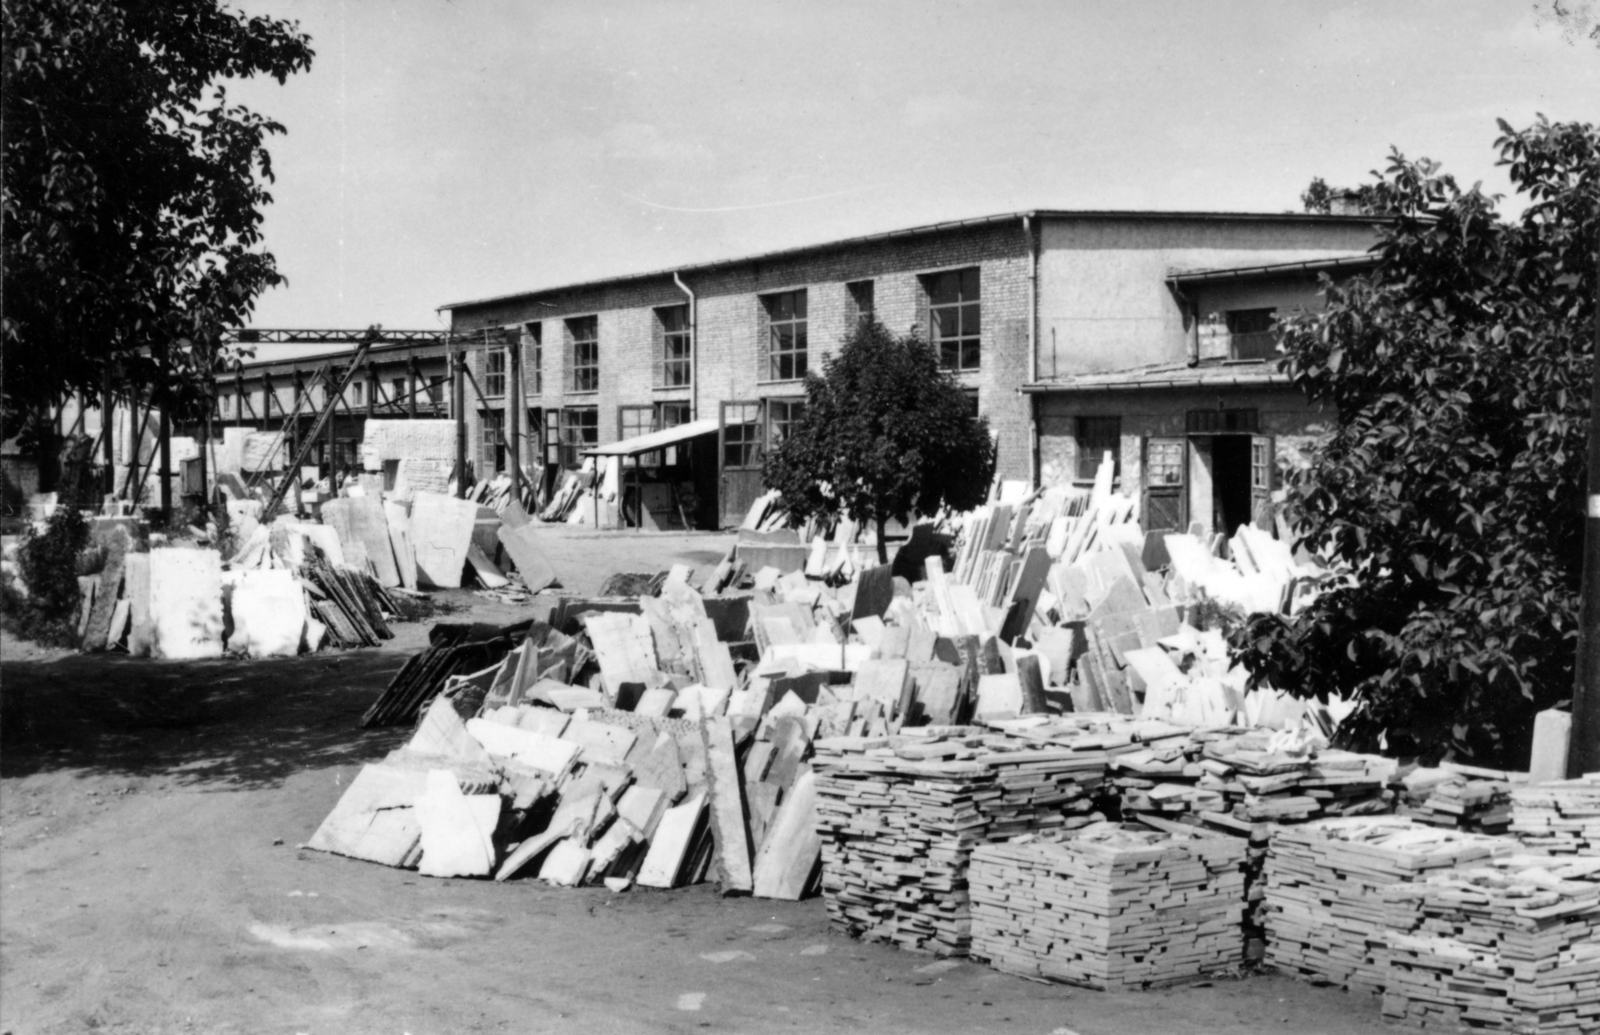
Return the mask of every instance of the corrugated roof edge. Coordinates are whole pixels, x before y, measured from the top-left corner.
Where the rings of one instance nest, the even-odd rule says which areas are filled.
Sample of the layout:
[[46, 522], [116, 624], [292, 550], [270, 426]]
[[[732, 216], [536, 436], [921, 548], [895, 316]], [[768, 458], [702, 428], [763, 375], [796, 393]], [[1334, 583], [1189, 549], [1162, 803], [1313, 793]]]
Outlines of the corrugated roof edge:
[[851, 246], [925, 234], [1019, 220], [1023, 218], [1100, 219], [1285, 222], [1345, 224], [1370, 224], [1388, 222], [1386, 218], [1369, 215], [1329, 215], [1310, 213], [1257, 213], [1138, 210], [1134, 211], [1094, 210], [1079, 211], [1040, 209], [1025, 210], [899, 229], [707, 262], [694, 263], [444, 304], [436, 307], [436, 312], [451, 311], [624, 282], [670, 276], [675, 273], [701, 272], [844, 246]]

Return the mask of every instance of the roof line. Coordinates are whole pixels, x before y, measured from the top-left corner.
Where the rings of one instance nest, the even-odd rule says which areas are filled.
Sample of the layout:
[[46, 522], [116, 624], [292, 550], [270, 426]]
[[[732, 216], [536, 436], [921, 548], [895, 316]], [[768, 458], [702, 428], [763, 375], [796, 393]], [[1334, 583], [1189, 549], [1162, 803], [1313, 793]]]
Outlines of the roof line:
[[704, 272], [840, 247], [853, 246], [932, 233], [1020, 220], [1024, 218], [1160, 220], [1223, 221], [1364, 224], [1387, 221], [1382, 217], [1367, 215], [1330, 215], [1315, 213], [1260, 213], [1139, 210], [1132, 211], [1032, 209], [922, 225], [746, 255], [735, 258], [677, 265], [669, 267], [443, 304], [434, 311], [441, 312], [585, 289], [611, 284], [670, 276], [675, 273]]
[[1325, 270], [1366, 267], [1377, 264], [1378, 256], [1369, 252], [1357, 255], [1239, 267], [1212, 268], [1193, 270], [1169, 270], [1166, 280], [1170, 283], [1198, 282], [1256, 277], [1288, 272], [1317, 272]]

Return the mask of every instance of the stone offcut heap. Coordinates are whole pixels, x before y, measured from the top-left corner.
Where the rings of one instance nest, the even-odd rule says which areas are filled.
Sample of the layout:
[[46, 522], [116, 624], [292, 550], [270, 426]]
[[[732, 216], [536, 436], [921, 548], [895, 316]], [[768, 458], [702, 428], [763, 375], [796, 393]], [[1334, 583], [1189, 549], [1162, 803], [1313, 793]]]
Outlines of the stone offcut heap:
[[1003, 971], [1105, 990], [1141, 989], [1181, 982], [1239, 962], [1238, 926], [1243, 905], [1244, 841], [1197, 830], [1192, 834], [1156, 833], [1110, 823], [1097, 823], [1080, 829], [1064, 841], [997, 844], [978, 847], [973, 853], [969, 876], [973, 918], [972, 955]]
[[1539, 1035], [1573, 1035], [1600, 1030], [1600, 882], [1600, 858], [1511, 856], [1469, 868], [1437, 874], [1387, 891], [1385, 925], [1387, 980], [1382, 1009], [1388, 1019], [1423, 1027], [1474, 1028]]
[[1511, 851], [1514, 841], [1430, 827], [1402, 817], [1359, 817], [1325, 820], [1274, 831], [1266, 866], [1265, 913], [1268, 963], [1291, 975], [1330, 982], [1352, 991], [1381, 993], [1385, 980], [1382, 956], [1383, 893], [1392, 885], [1420, 880], [1431, 872], [1472, 863]]

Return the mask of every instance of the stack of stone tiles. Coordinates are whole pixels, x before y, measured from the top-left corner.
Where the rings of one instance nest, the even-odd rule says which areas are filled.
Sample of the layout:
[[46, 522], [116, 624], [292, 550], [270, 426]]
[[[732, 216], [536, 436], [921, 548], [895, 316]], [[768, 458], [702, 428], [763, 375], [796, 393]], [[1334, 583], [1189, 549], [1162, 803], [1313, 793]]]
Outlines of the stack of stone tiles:
[[1244, 844], [1237, 839], [1196, 830], [1189, 834], [1152, 832], [1110, 823], [1095, 823], [1062, 840], [985, 845], [974, 850], [969, 874], [973, 919], [972, 955], [1003, 971], [1105, 990], [1140, 989], [1183, 982], [1238, 962], [1238, 925], [1242, 908]]
[[1392, 798], [1386, 788], [1395, 764], [1380, 757], [1333, 750], [1314, 751], [1277, 731], [1226, 728], [1195, 731], [1181, 741], [1169, 740], [1115, 758], [1112, 762], [1123, 818], [1139, 818], [1167, 830], [1162, 821], [1199, 824], [1246, 839], [1245, 910], [1242, 937], [1246, 959], [1259, 959], [1265, 950], [1261, 910], [1264, 890], [1261, 878], [1271, 834], [1277, 826], [1339, 816], [1388, 812]]
[[1386, 895], [1386, 985], [1382, 1007], [1386, 1018], [1423, 1027], [1476, 1028], [1539, 1035], [1572, 1035], [1600, 1030], [1600, 882], [1600, 858], [1512, 856], [1474, 867], [1432, 875], [1420, 881], [1392, 888]]
[[1091, 793], [1103, 781], [1107, 755], [1101, 750], [1032, 743], [976, 730], [927, 727], [890, 738], [838, 737], [815, 741], [817, 821], [822, 840], [823, 890], [830, 919], [853, 936], [943, 955], [966, 955], [972, 938], [967, 866], [974, 848], [1001, 837], [1032, 831], [1062, 831], [1093, 820]]
[[1591, 773], [1577, 779], [1522, 786], [1513, 789], [1511, 833], [1529, 849], [1555, 854], [1600, 854], [1600, 773]]
[[1392, 885], [1420, 880], [1431, 873], [1509, 853], [1516, 843], [1505, 839], [1430, 827], [1402, 817], [1383, 816], [1333, 819], [1274, 830], [1266, 867], [1265, 893], [1266, 961], [1293, 976], [1334, 983], [1349, 990], [1376, 993], [1384, 988], [1383, 944], [1384, 894]]
[[1526, 774], [1503, 772], [1445, 763], [1436, 768], [1417, 768], [1401, 778], [1398, 787], [1397, 813], [1431, 825], [1492, 834], [1504, 834], [1512, 819], [1511, 793], [1515, 782], [1526, 782]]

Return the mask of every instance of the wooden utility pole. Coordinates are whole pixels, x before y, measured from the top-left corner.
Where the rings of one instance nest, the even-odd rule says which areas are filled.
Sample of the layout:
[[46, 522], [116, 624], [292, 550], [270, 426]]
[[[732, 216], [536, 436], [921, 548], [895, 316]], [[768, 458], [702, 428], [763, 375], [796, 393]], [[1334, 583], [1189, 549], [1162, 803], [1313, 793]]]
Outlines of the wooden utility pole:
[[1594, 327], [1593, 334], [1595, 372], [1592, 389], [1591, 424], [1588, 434], [1588, 475], [1579, 640], [1566, 775], [1573, 777], [1600, 770], [1600, 241], [1597, 241]]
[[522, 350], [519, 330], [513, 328], [507, 328], [504, 335], [509, 361], [508, 365], [510, 382], [506, 391], [507, 426], [509, 434], [511, 473], [511, 498], [521, 504], [522, 471], [521, 464], [521, 426], [524, 410], [522, 371]]
[[466, 376], [465, 349], [455, 351], [452, 360], [452, 387], [453, 391], [452, 408], [456, 426], [456, 460], [457, 498], [465, 500], [467, 493], [467, 438], [465, 414], [465, 382]]

